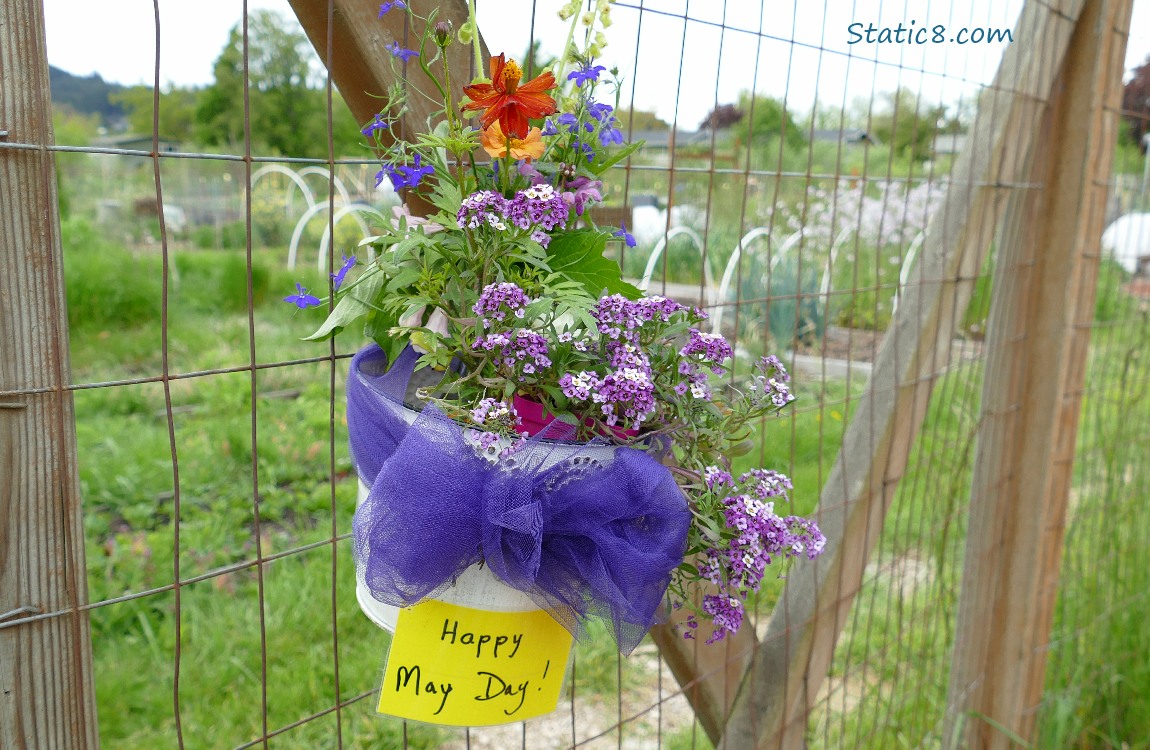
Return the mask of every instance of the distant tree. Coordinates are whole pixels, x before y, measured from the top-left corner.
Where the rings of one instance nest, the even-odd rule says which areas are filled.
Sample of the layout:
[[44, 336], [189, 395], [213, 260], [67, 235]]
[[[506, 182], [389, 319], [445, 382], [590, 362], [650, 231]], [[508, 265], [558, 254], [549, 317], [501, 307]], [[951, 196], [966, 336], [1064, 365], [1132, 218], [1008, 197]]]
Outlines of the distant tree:
[[1129, 126], [1127, 131], [1132, 142], [1143, 148], [1143, 135], [1150, 131], [1150, 55], [1140, 66], [1133, 69], [1131, 78], [1124, 86], [1122, 107], [1124, 111], [1124, 116]]
[[748, 139], [751, 144], [758, 144], [771, 137], [781, 138], [788, 147], [797, 149], [807, 145], [807, 132], [798, 126], [792, 115], [779, 100], [763, 96], [752, 96], [748, 91], [740, 94], [737, 107], [744, 115], [741, 121], [734, 127], [739, 140]]
[[110, 100], [122, 87], [117, 84], [105, 82], [99, 74], [94, 73], [86, 77], [76, 76], [57, 68], [49, 66], [49, 75], [53, 104], [66, 104], [75, 112], [81, 114], [95, 113], [99, 116], [103, 125], [110, 128], [115, 128], [124, 115], [121, 108]]
[[70, 146], [88, 146], [99, 133], [101, 126], [101, 119], [99, 113], [83, 113], [76, 111], [71, 105], [53, 102], [53, 130], [56, 144]]
[[[196, 116], [200, 92], [193, 88], [170, 87], [168, 91], [161, 92], [159, 110], [159, 136], [185, 143], [195, 140]], [[137, 135], [151, 133], [153, 129], [153, 92], [150, 86], [135, 86], [123, 89], [111, 95], [112, 102], [122, 108], [126, 114], [129, 130]]]
[[717, 130], [730, 128], [739, 122], [744, 117], [744, 112], [733, 104], [722, 104], [716, 106], [704, 119], [699, 125], [699, 129]]
[[805, 131], [809, 131], [809, 127], [820, 130], [843, 130], [855, 127], [855, 125], [847, 123], [848, 114], [843, 105], [818, 102], [817, 101], [810, 115], [800, 127]]
[[[312, 69], [314, 54], [307, 39], [301, 31], [288, 29], [283, 19], [274, 11], [260, 10], [249, 17], [248, 50], [248, 83], [250, 135], [253, 145], [287, 156], [327, 156], [326, 93]], [[234, 150], [241, 146], [245, 137], [243, 43], [241, 26], [237, 25], [231, 30], [227, 44], [215, 62], [213, 83], [202, 92], [196, 110], [196, 130], [199, 140], [208, 145], [226, 146]], [[358, 127], [342, 99], [337, 96], [333, 102], [333, 135], [337, 154], [355, 153], [362, 140]]]
[[894, 153], [907, 156], [916, 161], [924, 161], [931, 157], [935, 138], [942, 129], [942, 121], [945, 115], [945, 106], [927, 106], [919, 95], [909, 89], [901, 88], [895, 92], [882, 95], [883, 102], [879, 111], [871, 117], [872, 134], [882, 143], [890, 145]]

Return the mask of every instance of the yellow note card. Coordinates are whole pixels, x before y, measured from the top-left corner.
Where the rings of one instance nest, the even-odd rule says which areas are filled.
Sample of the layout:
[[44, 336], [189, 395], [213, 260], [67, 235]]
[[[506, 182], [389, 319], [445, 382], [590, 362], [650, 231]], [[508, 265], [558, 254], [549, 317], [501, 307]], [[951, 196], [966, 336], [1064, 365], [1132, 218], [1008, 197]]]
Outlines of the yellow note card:
[[545, 611], [499, 612], [479, 610], [432, 600], [399, 611], [376, 712], [406, 719], [451, 726], [486, 726], [526, 720], [555, 710], [559, 700], [573, 637]]

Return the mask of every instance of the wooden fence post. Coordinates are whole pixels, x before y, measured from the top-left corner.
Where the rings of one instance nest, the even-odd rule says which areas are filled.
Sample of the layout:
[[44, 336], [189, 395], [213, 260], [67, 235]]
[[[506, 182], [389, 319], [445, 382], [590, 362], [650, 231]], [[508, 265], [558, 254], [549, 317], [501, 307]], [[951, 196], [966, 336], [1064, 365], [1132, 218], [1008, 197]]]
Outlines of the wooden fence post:
[[44, 147], [53, 144], [51, 103], [41, 0], [0, 3], [0, 132], [0, 204], [0, 747], [54, 750], [61, 748], [96, 748], [98, 743], [88, 614], [79, 608], [88, 601], [72, 400], [70, 390], [67, 330], [54, 155]]
[[1088, 343], [1093, 315], [1100, 242], [1121, 97], [1123, 65], [1132, 0], [1086, 0], [1043, 118], [1043, 138], [1033, 151], [1030, 182], [1043, 187], [1021, 191], [1012, 197], [996, 261], [981, 415], [950, 684], [945, 738], [949, 747], [1006, 748], [1013, 744], [1005, 730], [1031, 741], [1045, 675], [1046, 653], [1055, 602]]
[[[321, 61], [330, 65], [330, 74], [342, 97], [359, 122], [366, 123], [380, 110], [381, 98], [396, 79], [391, 67], [398, 62], [384, 47], [391, 41], [398, 41], [402, 46], [419, 47], [416, 30], [407, 28], [407, 14], [396, 9], [379, 18], [379, 0], [333, 0], [330, 35], [331, 55], [327, 54], [329, 37], [328, 18], [328, 0], [288, 0]], [[412, 140], [414, 133], [426, 131], [428, 118], [442, 107], [442, 102], [413, 92], [422, 92], [437, 96], [437, 90], [415, 62], [406, 65], [406, 77], [413, 90], [408, 102], [409, 112], [399, 126], [401, 135]], [[474, 65], [470, 47], [456, 42], [446, 49], [455, 87], [454, 102], [462, 98], [461, 86], [472, 79]], [[467, 0], [451, 0], [437, 3], [438, 19], [451, 22], [457, 31], [468, 19]], [[489, 63], [481, 40], [484, 67]], [[381, 133], [386, 140], [391, 133]]]
[[948, 193], [929, 225], [923, 250], [875, 362], [868, 387], [858, 405], [820, 499], [818, 520], [828, 539], [826, 552], [812, 564], [795, 566], [746, 675], [727, 723], [720, 747], [801, 749], [811, 708], [833, 657], [836, 643], [862, 582], [864, 567], [879, 535], [943, 365], [949, 361], [952, 336], [968, 303], [1000, 217], [1005, 197], [1025, 182], [1026, 158], [1037, 139], [1044, 105], [1084, 0], [1028, 1], [992, 85], [985, 91], [965, 149], [953, 167]]

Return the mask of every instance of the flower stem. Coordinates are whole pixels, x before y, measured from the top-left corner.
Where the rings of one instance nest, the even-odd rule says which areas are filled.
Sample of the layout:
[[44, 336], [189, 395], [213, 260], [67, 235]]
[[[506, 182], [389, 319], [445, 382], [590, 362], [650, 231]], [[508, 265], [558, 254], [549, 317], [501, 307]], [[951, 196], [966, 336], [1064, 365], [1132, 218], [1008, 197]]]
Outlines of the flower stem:
[[482, 58], [482, 53], [475, 9], [475, 0], [468, 0], [469, 20], [473, 30], [472, 41], [472, 45], [475, 61], [476, 75], [482, 77], [485, 69]]

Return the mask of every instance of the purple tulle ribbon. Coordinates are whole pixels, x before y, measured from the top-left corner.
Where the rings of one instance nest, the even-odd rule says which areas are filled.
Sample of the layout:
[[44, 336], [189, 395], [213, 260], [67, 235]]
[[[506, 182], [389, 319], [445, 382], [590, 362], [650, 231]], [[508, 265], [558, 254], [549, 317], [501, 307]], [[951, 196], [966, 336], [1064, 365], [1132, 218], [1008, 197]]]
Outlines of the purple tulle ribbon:
[[402, 398], [418, 355], [407, 349], [385, 375], [386, 355], [372, 344], [353, 358], [348, 385], [348, 422], [353, 460], [360, 478], [371, 491], [354, 516], [353, 532], [357, 571], [376, 600], [395, 606], [409, 606], [446, 590], [467, 567], [483, 561], [499, 579], [527, 594], [578, 638], [588, 617], [608, 621], [621, 652], [629, 654], [663, 613], [662, 603], [672, 572], [683, 560], [690, 515], [685, 498], [667, 468], [643, 451], [595, 444], [577, 445], [553, 439], [570, 436], [571, 427], [558, 423], [507, 457], [493, 463], [479, 452], [465, 429], [429, 404], [409, 426]]

